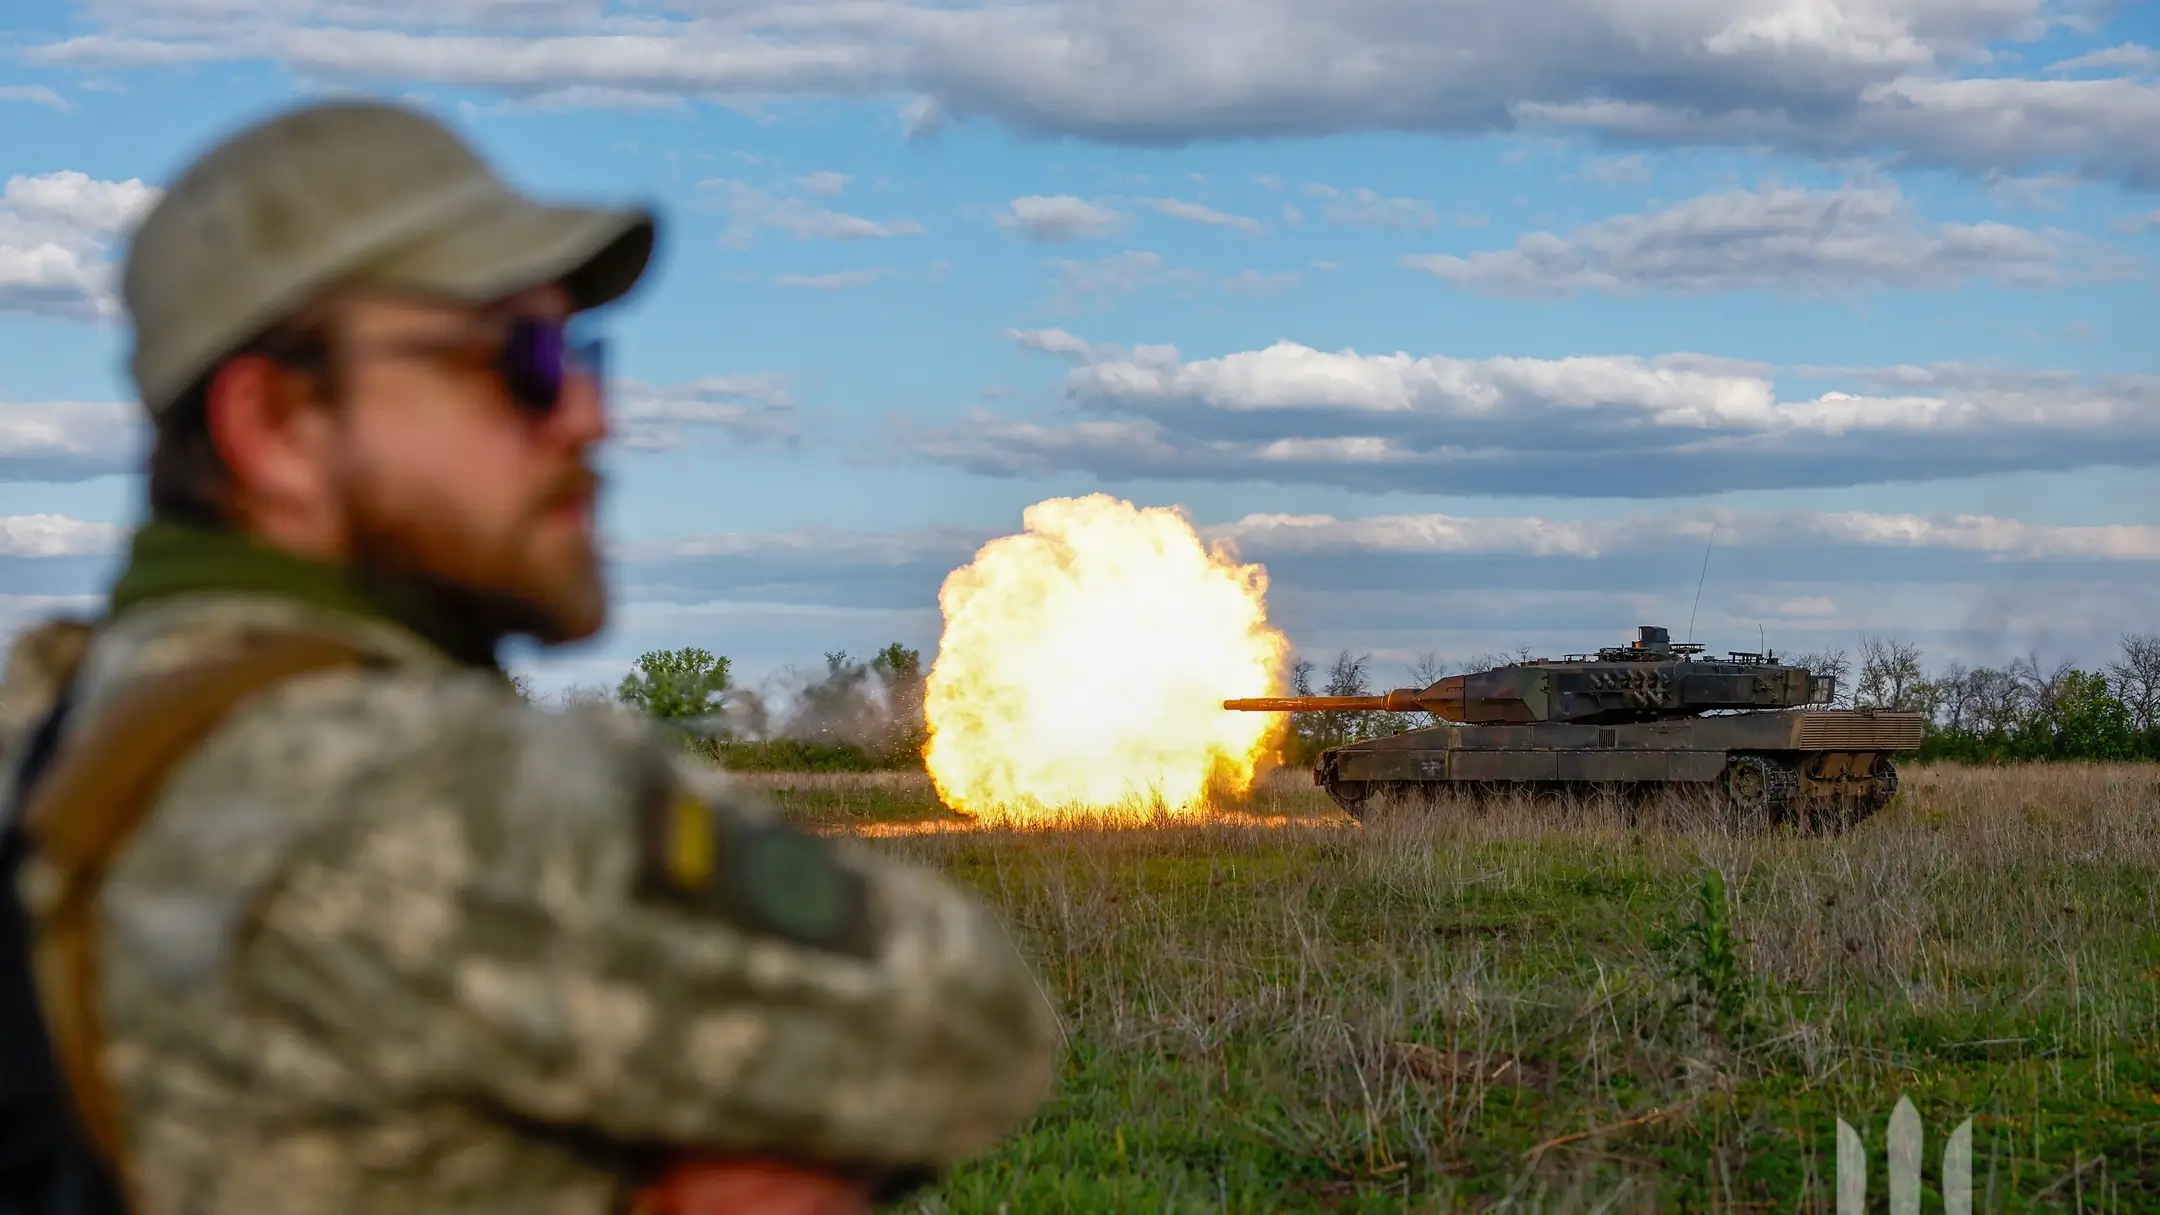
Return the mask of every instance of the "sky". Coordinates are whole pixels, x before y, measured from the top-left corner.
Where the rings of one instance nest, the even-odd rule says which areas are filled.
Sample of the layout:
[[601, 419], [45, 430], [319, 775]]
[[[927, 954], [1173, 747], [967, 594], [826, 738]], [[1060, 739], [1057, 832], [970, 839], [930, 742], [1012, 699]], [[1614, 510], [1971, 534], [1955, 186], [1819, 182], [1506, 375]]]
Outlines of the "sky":
[[643, 649], [695, 645], [729, 656], [752, 683], [896, 641], [935, 651], [940, 580], [1042, 498], [1096, 492], [1187, 511], [1202, 533], [1268, 568], [1271, 614], [1303, 654], [1368, 653], [1383, 684], [1423, 654], [1586, 651], [1657, 623], [1721, 650], [1854, 648], [1867, 635], [1917, 642], [1932, 663], [2105, 662], [2124, 633], [2160, 632], [2160, 373], [2151, 267], [2160, 237], [2160, 19], [2151, 5], [1998, 0], [790, 0], [7, 0], [0, 33], [0, 630], [95, 605], [141, 507], [139, 422], [113, 280], [130, 225], [192, 157], [243, 125], [308, 98], [361, 95], [406, 102], [447, 119], [520, 188], [566, 200], [650, 203], [665, 217], [658, 263], [636, 296], [610, 311], [613, 427], [604, 518], [617, 613], [601, 638], [514, 661], [543, 688], [612, 683]]

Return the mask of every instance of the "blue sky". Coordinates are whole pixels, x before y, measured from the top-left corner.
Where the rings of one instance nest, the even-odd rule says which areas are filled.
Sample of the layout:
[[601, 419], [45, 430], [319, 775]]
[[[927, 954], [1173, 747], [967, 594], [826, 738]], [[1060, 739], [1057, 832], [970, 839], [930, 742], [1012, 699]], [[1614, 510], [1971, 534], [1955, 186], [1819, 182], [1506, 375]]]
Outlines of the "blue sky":
[[293, 99], [352, 92], [410, 100], [453, 120], [514, 180], [542, 193], [654, 201], [669, 223], [659, 270], [615, 320], [620, 423], [607, 516], [622, 610], [606, 638], [530, 664], [544, 685], [610, 680], [642, 647], [701, 643], [760, 675], [894, 639], [934, 647], [938, 579], [1036, 499], [1100, 489], [1146, 504], [1176, 504], [1271, 570], [1277, 618], [1308, 653], [1354, 646], [1386, 673], [1420, 653], [1585, 649], [1648, 621], [1684, 629], [1707, 542], [1712, 553], [1696, 631], [1715, 646], [1849, 647], [1870, 632], [1916, 639], [1941, 661], [2102, 660], [2122, 632], [2158, 630], [2160, 396], [2150, 282], [2160, 213], [2160, 25], [2151, 8], [2016, 0], [1337, 0], [723, 5], [592, 0], [14, 0], [0, 19], [0, 625], [97, 591], [139, 496], [109, 277], [130, 217], [208, 140]]

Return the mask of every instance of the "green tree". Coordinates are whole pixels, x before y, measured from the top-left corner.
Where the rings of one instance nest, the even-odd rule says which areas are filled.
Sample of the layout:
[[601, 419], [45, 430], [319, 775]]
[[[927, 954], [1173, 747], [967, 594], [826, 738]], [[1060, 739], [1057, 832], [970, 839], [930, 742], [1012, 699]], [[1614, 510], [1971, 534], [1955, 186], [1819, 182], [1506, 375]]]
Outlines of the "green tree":
[[616, 699], [660, 719], [673, 721], [706, 717], [720, 711], [729, 685], [729, 660], [700, 648], [688, 647], [671, 650], [652, 650], [638, 657], [633, 671], [617, 686]]
[[883, 747], [885, 762], [897, 764], [919, 760], [927, 738], [925, 711], [926, 684], [920, 652], [895, 641], [878, 651], [869, 664], [885, 688], [889, 717], [888, 735]]
[[2062, 759], [2115, 760], [2136, 758], [2138, 751], [2138, 739], [2131, 710], [2109, 690], [2107, 678], [2100, 673], [2071, 670], [2064, 675], [2054, 705], [2057, 750]]

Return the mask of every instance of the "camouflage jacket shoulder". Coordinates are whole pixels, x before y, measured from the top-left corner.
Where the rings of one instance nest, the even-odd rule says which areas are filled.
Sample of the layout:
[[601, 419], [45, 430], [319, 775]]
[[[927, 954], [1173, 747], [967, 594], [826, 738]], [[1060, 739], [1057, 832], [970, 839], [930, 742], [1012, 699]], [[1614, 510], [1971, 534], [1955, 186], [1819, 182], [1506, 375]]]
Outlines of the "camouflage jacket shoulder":
[[[555, 713], [530, 706], [496, 673], [455, 667], [409, 633], [270, 600], [207, 596], [129, 612], [98, 633], [83, 662], [75, 696], [84, 721], [127, 681], [282, 628], [325, 630], [391, 660], [389, 669], [306, 674], [246, 702], [171, 776], [151, 817], [118, 859], [101, 897], [108, 1069], [122, 1102], [135, 1181], [151, 1212], [608, 1211], [619, 1201], [639, 1147], [668, 1143], [710, 1152], [757, 1152], [869, 1167], [937, 1166], [985, 1147], [1039, 1103], [1055, 1062], [1056, 1022], [1016, 951], [987, 911], [932, 876], [855, 847], [801, 837], [649, 724], [608, 708]], [[27, 717], [8, 695], [7, 721]]]

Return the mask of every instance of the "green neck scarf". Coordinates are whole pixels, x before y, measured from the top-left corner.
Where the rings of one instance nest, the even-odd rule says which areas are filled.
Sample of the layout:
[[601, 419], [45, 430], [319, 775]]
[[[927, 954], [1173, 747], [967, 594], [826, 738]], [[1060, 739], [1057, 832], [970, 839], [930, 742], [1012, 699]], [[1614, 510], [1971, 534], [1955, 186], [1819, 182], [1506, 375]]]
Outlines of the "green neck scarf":
[[475, 613], [449, 593], [414, 583], [377, 578], [275, 549], [232, 531], [202, 529], [154, 519], [135, 532], [126, 569], [111, 591], [110, 610], [115, 613], [145, 602], [191, 593], [238, 592], [278, 596], [362, 619], [386, 622], [416, 633], [462, 665], [499, 669], [495, 652], [503, 634], [478, 620]]

